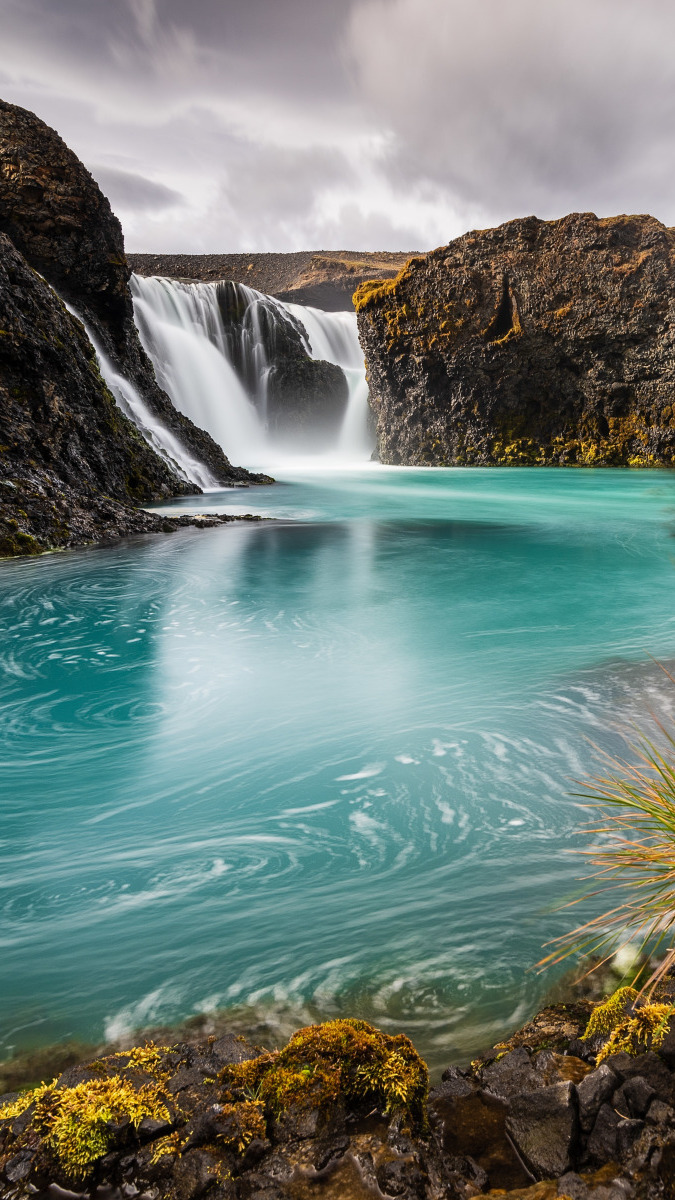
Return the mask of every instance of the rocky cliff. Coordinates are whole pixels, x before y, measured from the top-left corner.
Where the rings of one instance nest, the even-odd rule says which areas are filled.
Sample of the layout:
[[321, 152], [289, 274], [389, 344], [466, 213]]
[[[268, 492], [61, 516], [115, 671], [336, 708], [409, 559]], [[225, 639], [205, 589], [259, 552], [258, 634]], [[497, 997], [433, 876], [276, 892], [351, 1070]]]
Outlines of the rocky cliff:
[[360, 338], [365, 352], [381, 460], [390, 463], [442, 465], [451, 464], [655, 465], [675, 463], [675, 233], [650, 216], [624, 216], [602, 219], [585, 212], [547, 223], [533, 217], [512, 221], [496, 229], [472, 232], [425, 256], [412, 259], [394, 281], [365, 283], [355, 293]]
[[126, 260], [121, 227], [108, 202], [87, 170], [56, 133], [29, 111], [0, 100], [0, 230], [6, 234], [31, 267], [38, 271], [77, 311], [119, 372], [135, 385], [149, 409], [222, 484], [264, 480], [230, 464], [222, 450], [211, 437], [176, 410], [156, 382], [153, 369], [138, 340], [128, 283], [131, 272]]

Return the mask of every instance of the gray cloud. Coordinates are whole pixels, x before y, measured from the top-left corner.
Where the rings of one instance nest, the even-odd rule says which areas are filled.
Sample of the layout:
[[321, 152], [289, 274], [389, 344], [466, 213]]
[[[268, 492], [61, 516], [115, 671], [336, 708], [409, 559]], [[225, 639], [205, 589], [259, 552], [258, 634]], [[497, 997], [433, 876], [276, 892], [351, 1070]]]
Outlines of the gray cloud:
[[93, 164], [88, 167], [104, 193], [110, 201], [113, 208], [119, 211], [127, 211], [144, 212], [148, 210], [158, 212], [183, 203], [181, 194], [166, 186], [152, 181], [142, 175], [112, 167]]
[[545, 5], [532, 0], [484, 0], [471, 4], [434, 0], [365, 0], [351, 16], [348, 44], [358, 88], [371, 113], [392, 131], [394, 142], [388, 169], [398, 186], [427, 177], [467, 206], [474, 206], [498, 219], [535, 210], [546, 216], [577, 208], [598, 208], [604, 212], [654, 209], [667, 220], [674, 220], [673, 173], [675, 94], [671, 48], [675, 34], [675, 8], [660, 0], [548, 0]]
[[600, 212], [648, 211], [675, 224], [672, 181], [675, 135], [672, 48], [675, 32], [675, 11], [666, 0], [476, 0], [344, 0], [339, 5], [307, 0], [179, 0], [2, 0], [4, 51], [0, 90], [5, 97], [33, 109], [54, 127], [92, 169], [122, 217], [128, 248], [154, 251], [319, 248], [425, 248], [469, 229], [533, 211], [547, 218], [579, 207]]

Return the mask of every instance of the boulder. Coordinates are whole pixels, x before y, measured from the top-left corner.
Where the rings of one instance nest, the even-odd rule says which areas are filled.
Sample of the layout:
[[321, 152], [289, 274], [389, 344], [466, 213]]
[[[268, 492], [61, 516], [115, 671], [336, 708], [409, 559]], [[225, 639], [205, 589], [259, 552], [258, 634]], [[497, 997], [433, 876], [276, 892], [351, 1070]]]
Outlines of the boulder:
[[617, 1076], [605, 1062], [600, 1067], [588, 1074], [577, 1084], [577, 1090], [579, 1109], [579, 1117], [582, 1130], [588, 1132], [592, 1129], [601, 1106], [610, 1100], [617, 1088], [619, 1081]]
[[471, 232], [423, 257], [413, 258], [394, 281], [364, 283], [355, 294], [361, 343], [365, 352], [381, 461], [414, 465], [483, 464], [671, 465], [675, 460], [675, 292], [674, 233], [651, 216], [622, 216], [598, 219], [593, 213], [575, 213], [554, 222], [530, 217], [511, 221], [498, 228]]
[[510, 1102], [506, 1128], [527, 1167], [537, 1179], [547, 1179], [565, 1174], [572, 1166], [576, 1155], [578, 1126], [576, 1092], [574, 1084], [566, 1081], [516, 1096]]

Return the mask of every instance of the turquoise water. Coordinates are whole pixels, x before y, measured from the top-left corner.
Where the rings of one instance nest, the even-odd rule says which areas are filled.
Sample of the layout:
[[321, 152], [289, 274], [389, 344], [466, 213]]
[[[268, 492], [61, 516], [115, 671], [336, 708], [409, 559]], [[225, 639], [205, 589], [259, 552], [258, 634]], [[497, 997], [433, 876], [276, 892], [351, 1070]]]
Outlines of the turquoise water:
[[551, 980], [528, 973], [545, 940], [568, 927], [570, 915], [552, 910], [573, 888], [579, 864], [564, 851], [583, 842], [573, 780], [594, 769], [593, 741], [612, 750], [620, 746], [617, 729], [648, 707], [669, 711], [672, 697], [650, 659], [675, 657], [675, 476], [666, 472], [518, 470], [413, 470], [371, 467], [350, 471], [291, 471], [276, 488], [221, 492], [173, 508], [262, 512], [281, 521], [134, 539], [117, 545], [0, 565], [0, 754], [4, 816], [0, 832], [1, 1052], [71, 1036], [97, 1040], [149, 1022], [172, 1022], [213, 1007], [240, 1006], [292, 1025], [317, 1015], [351, 1013], [409, 1032], [435, 1065], [474, 1052], [529, 1015]]

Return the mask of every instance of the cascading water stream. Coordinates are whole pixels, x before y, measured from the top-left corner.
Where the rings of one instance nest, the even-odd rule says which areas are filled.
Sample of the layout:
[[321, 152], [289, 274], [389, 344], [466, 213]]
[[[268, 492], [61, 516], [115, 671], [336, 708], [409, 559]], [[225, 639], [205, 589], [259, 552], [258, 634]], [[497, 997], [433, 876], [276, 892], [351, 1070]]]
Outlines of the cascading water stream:
[[119, 407], [138, 429], [147, 443], [185, 482], [194, 483], [204, 491], [217, 488], [217, 481], [203, 464], [194, 458], [179, 440], [150, 410], [134, 385], [119, 372], [100, 346], [91, 329], [72, 305], [62, 300], [69, 312], [82, 323], [95, 351], [101, 375], [114, 397]]
[[313, 358], [331, 362], [341, 367], [347, 379], [349, 390], [349, 399], [337, 448], [340, 457], [355, 460], [368, 460], [373, 449], [373, 440], [369, 425], [368, 386], [366, 378], [364, 359], [358, 336], [356, 313], [350, 312], [326, 312], [315, 308], [289, 303], [283, 306], [305, 329], [308, 335], [307, 350]]
[[182, 283], [159, 277], [131, 276], [135, 318], [142, 343], [154, 365], [157, 377], [177, 408], [214, 437], [232, 460], [247, 466], [262, 464], [279, 453], [274, 436], [266, 428], [268, 379], [273, 368], [276, 343], [290, 325], [311, 358], [325, 360], [340, 367], [348, 380], [349, 398], [336, 445], [327, 446], [325, 455], [342, 460], [367, 460], [372, 448], [368, 427], [368, 395], [363, 358], [354, 313], [328, 313], [298, 305], [285, 304], [241, 284]]

